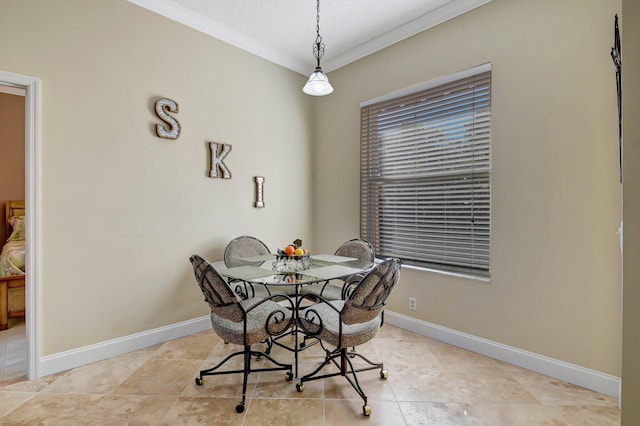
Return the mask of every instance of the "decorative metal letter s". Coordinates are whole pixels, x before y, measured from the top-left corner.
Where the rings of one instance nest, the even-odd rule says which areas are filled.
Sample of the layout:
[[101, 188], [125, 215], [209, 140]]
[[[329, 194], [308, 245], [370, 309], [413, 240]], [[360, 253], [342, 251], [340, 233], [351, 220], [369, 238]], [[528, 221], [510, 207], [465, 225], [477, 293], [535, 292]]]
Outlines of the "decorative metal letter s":
[[226, 144], [222, 144], [222, 147], [219, 151], [218, 143], [213, 142], [209, 142], [209, 144], [211, 155], [211, 167], [209, 177], [214, 178], [220, 177], [218, 173], [219, 169], [222, 173], [222, 178], [226, 179], [230, 179], [232, 176], [230, 171], [224, 163], [223, 161], [230, 152], [232, 148], [231, 145]]
[[158, 137], [176, 140], [180, 134], [180, 126], [178, 121], [167, 112], [177, 113], [179, 110], [178, 104], [174, 101], [170, 99], [158, 99], [155, 104], [155, 110], [158, 117], [165, 122], [165, 125], [157, 124], [156, 127], [156, 133]]

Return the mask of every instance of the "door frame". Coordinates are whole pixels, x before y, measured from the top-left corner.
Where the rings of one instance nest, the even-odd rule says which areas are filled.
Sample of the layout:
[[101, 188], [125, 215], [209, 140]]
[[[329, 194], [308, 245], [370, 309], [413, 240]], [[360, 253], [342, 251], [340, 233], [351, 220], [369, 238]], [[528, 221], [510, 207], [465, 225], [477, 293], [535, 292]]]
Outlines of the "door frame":
[[0, 84], [25, 89], [25, 95], [25, 223], [25, 241], [26, 247], [25, 264], [27, 272], [26, 277], [25, 294], [26, 314], [25, 318], [27, 350], [27, 379], [32, 380], [40, 378], [41, 365], [40, 338], [40, 249], [41, 233], [40, 210], [40, 188], [41, 118], [41, 83], [40, 79], [33, 77], [0, 70]]

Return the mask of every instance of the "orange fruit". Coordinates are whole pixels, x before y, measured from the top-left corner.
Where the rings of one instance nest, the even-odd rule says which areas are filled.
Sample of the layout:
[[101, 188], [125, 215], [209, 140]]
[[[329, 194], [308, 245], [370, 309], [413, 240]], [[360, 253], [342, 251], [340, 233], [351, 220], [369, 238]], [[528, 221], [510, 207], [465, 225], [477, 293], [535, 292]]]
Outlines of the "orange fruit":
[[285, 247], [284, 251], [288, 256], [294, 255], [295, 251], [295, 247], [292, 245], [288, 245], [290, 246]]

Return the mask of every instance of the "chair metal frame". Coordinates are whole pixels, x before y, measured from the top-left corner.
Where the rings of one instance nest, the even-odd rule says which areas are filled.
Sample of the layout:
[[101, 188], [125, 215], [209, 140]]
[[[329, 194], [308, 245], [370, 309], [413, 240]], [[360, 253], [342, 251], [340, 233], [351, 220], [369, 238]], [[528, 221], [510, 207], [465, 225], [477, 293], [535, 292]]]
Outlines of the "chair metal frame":
[[[193, 266], [196, 279], [205, 298], [211, 309], [212, 321], [212, 326], [215, 332], [227, 342], [232, 333], [236, 338], [232, 343], [243, 345], [243, 350], [230, 354], [212, 368], [201, 370], [195, 379], [195, 383], [200, 387], [204, 382], [203, 377], [208, 376], [243, 373], [242, 400], [236, 406], [236, 413], [243, 413], [245, 406], [248, 377], [250, 373], [271, 371], [286, 370], [286, 380], [290, 382], [293, 378], [293, 364], [280, 363], [269, 355], [272, 338], [287, 333], [295, 320], [291, 314], [295, 303], [288, 297], [281, 295], [276, 295], [265, 298], [257, 298], [240, 301], [226, 281], [207, 261], [197, 255], [193, 255], [190, 259]], [[252, 313], [267, 303], [273, 303], [273, 307], [264, 317], [264, 326], [257, 330], [252, 331], [252, 339], [249, 338], [248, 322]], [[235, 323], [242, 322], [242, 335], [225, 330], [227, 334], [223, 336], [220, 331], [222, 327], [214, 322], [227, 320]], [[216, 371], [228, 361], [237, 356], [243, 356], [243, 369]], [[252, 356], [258, 359], [265, 357], [277, 367], [252, 368], [251, 363]], [[256, 351], [251, 349], [253, 343], [266, 343], [268, 348], [264, 351]], [[216, 290], [215, 285], [225, 286], [229, 293]], [[203, 268], [199, 268], [203, 261], [207, 265]], [[225, 298], [232, 300], [224, 302]], [[217, 282], [212, 283], [211, 279]]]
[[[322, 333], [325, 329], [322, 315], [318, 310], [318, 304], [305, 308], [303, 313], [299, 312], [299, 325], [306, 335], [317, 338], [325, 352], [325, 359], [323, 363], [311, 372], [301, 377], [295, 388], [301, 393], [304, 389], [304, 382], [338, 376], [343, 376], [364, 401], [363, 414], [368, 417], [372, 412], [367, 402], [367, 397], [359, 383], [357, 373], [370, 370], [380, 369], [380, 378], [385, 379], [389, 376], [382, 362], [376, 363], [355, 351], [355, 347], [374, 337], [378, 330], [381, 322], [380, 317], [390, 293], [399, 279], [401, 264], [401, 260], [389, 258], [367, 273], [352, 290], [346, 301], [330, 301], [316, 295], [309, 294], [302, 296], [301, 300], [308, 299], [314, 301], [320, 299], [323, 307], [327, 307], [336, 313], [338, 317], [338, 330], [336, 334], [332, 331], [327, 330], [336, 348], [332, 350], [327, 348], [323, 341], [328, 337]], [[373, 329], [371, 337], [361, 337], [363, 341], [355, 345], [344, 338], [350, 336], [343, 333], [343, 325], [362, 324], [376, 321], [369, 324]], [[332, 362], [340, 371], [332, 373], [317, 375], [322, 369]], [[358, 357], [370, 365], [355, 369], [350, 358]], [[359, 291], [361, 286], [366, 286], [363, 291]], [[354, 321], [353, 315], [361, 319]], [[348, 350], [353, 345], [353, 351]]]

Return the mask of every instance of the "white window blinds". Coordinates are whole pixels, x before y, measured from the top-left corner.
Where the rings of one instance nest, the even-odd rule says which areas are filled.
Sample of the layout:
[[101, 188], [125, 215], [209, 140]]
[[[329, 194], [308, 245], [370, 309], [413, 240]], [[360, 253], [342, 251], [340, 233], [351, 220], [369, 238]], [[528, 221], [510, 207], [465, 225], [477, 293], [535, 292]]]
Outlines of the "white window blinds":
[[378, 257], [399, 257], [406, 264], [457, 272], [488, 276], [490, 268], [490, 210], [491, 74], [489, 70], [414, 93], [361, 106], [361, 236], [373, 244]]

